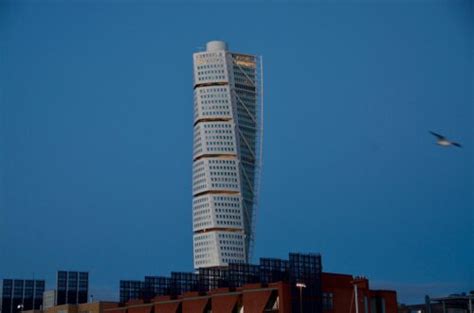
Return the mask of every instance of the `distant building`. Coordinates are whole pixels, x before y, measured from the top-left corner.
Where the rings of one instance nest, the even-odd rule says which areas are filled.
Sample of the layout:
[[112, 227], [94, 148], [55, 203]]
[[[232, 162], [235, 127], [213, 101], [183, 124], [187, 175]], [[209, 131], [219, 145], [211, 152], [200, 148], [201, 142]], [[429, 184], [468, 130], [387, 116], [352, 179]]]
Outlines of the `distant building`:
[[409, 305], [400, 305], [399, 309], [399, 313], [474, 313], [474, 291], [472, 291], [468, 294], [464, 293], [460, 294], [454, 294], [444, 297], [439, 297], [431, 298], [429, 295], [425, 296], [425, 303], [421, 304]]
[[371, 290], [369, 287], [369, 282], [367, 278], [363, 277], [353, 277], [352, 275], [331, 273], [322, 273], [322, 304], [324, 313], [356, 313], [356, 304], [359, 313], [397, 313], [397, 296], [395, 291], [387, 290]]
[[56, 305], [56, 290], [48, 290], [43, 293], [43, 310], [46, 309], [47, 309]]
[[[144, 299], [147, 291], [152, 292], [146, 289], [145, 288], [145, 283], [141, 281], [137, 280], [121, 280], [120, 283], [120, 302], [123, 303], [127, 302], [131, 299]], [[154, 295], [150, 296], [153, 297]]]
[[1, 313], [16, 313], [25, 310], [41, 309], [43, 299], [42, 297], [45, 287], [45, 280], [38, 280], [30, 279], [32, 280], [14, 279], [3, 279], [2, 287], [1, 308]]
[[227, 44], [222, 41], [211, 41], [206, 44], [206, 51], [193, 53], [194, 73], [194, 122], [193, 171], [193, 240], [194, 268], [226, 266], [231, 263], [248, 263], [254, 238], [255, 212], [257, 204], [259, 177], [261, 161], [262, 125], [262, 75], [260, 56], [231, 52], [227, 48]]
[[55, 305], [69, 304], [73, 304], [88, 303], [88, 291], [89, 281], [88, 272], [66, 271], [57, 271], [56, 298]]

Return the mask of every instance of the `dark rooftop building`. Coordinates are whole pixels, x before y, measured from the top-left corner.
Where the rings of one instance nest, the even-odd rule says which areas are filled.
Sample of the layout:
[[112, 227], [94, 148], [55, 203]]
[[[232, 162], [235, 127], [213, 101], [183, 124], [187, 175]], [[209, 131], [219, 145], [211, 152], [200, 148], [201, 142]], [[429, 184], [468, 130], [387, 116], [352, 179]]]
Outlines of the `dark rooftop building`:
[[287, 260], [272, 258], [261, 258], [259, 264], [230, 263], [227, 267], [201, 268], [196, 272], [172, 272], [170, 277], [158, 276], [146, 276], [144, 281], [120, 281], [120, 294], [121, 306], [113, 309], [105, 313], [265, 313], [397, 313], [397, 296], [395, 291], [387, 290], [373, 290], [369, 288], [368, 278], [349, 275], [322, 272], [322, 263], [320, 254], [290, 253]]
[[45, 280], [38, 280], [30, 279], [32, 280], [14, 279], [3, 279], [2, 288], [1, 307], [1, 313], [16, 313], [25, 310], [36, 310], [41, 308], [42, 304], [42, 298], [45, 287]]
[[474, 291], [472, 291], [468, 294], [464, 293], [460, 294], [453, 294], [445, 297], [441, 297], [431, 298], [428, 294], [425, 298], [425, 303], [421, 304], [409, 305], [400, 305], [399, 309], [399, 313], [474, 313]]
[[55, 305], [70, 304], [74, 304], [87, 303], [88, 299], [88, 272], [66, 271], [57, 271], [56, 301]]
[[[125, 303], [132, 299], [140, 299], [148, 302], [156, 296], [176, 296], [193, 291], [204, 293], [219, 288], [228, 288], [232, 289], [239, 288], [247, 284], [272, 283], [283, 281], [289, 285], [292, 298], [291, 307], [294, 312], [299, 312], [301, 304], [304, 312], [322, 312], [321, 289], [321, 275], [322, 271], [321, 258], [320, 254], [312, 254], [290, 253], [288, 260], [265, 258], [260, 259], [260, 264], [256, 265], [240, 263], [231, 263], [228, 267], [210, 268], [200, 268], [197, 273], [183, 272], [172, 272], [171, 277], [151, 276], [145, 277], [145, 281], [120, 281], [120, 302]], [[304, 283], [305, 288], [297, 288], [296, 283]], [[303, 300], [299, 301], [300, 291]]]

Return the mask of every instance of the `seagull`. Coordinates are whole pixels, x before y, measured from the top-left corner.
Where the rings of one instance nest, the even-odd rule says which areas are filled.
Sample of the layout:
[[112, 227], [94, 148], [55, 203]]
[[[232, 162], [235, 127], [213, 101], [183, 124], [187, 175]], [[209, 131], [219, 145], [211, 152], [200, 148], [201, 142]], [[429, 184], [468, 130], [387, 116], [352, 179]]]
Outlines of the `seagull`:
[[447, 147], [451, 146], [455, 146], [460, 148], [462, 147], [461, 144], [454, 142], [453, 142], [449, 140], [443, 136], [434, 132], [430, 131], [429, 131], [430, 133], [436, 137], [437, 137], [437, 144], [441, 146]]

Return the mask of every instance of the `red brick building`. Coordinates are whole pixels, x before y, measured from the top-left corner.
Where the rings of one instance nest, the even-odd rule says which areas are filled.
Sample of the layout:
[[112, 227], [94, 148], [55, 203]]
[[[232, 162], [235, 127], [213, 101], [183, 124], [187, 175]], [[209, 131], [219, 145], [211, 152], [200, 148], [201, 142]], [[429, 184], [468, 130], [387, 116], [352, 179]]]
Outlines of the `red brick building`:
[[175, 298], [174, 299], [169, 296], [159, 296], [154, 298], [152, 302], [148, 303], [144, 303], [140, 300], [133, 300], [128, 302], [126, 306], [107, 310], [103, 313], [209, 313], [253, 313], [268, 312], [291, 313], [290, 290], [289, 285], [281, 282], [266, 285], [256, 284], [246, 285], [233, 291], [226, 288], [217, 289], [201, 295], [197, 292], [189, 292]]
[[356, 313], [355, 290], [354, 285], [357, 285], [357, 301], [359, 313], [397, 313], [397, 296], [395, 291], [385, 290], [373, 290], [369, 289], [369, 282], [367, 278], [353, 277], [352, 275], [329, 273], [322, 272], [322, 292], [323, 312], [330, 313]]
[[[129, 301], [125, 306], [106, 310], [103, 313], [240, 313], [291, 313], [291, 289], [288, 283], [282, 282], [267, 284], [250, 284], [234, 289], [223, 288], [200, 294], [196, 292], [189, 292], [177, 297], [163, 296], [155, 297], [149, 304], [139, 300]], [[368, 280], [364, 278], [355, 278], [350, 275], [327, 273], [322, 273], [322, 303], [323, 313], [356, 313], [354, 284], [357, 285], [358, 313], [397, 313], [396, 291], [378, 290], [370, 290]]]

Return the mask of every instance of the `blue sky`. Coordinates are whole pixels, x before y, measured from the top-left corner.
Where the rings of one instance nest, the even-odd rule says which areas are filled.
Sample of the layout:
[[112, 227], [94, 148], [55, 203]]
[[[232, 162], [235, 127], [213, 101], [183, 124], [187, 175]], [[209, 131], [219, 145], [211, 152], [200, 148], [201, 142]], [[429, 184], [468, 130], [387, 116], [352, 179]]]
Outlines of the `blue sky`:
[[[424, 294], [441, 295], [474, 289], [474, 176], [473, 53], [474, 9], [471, 1], [398, 1], [243, 2], [165, 3], [118, 1], [30, 1], [0, 2], [0, 277], [45, 277], [52, 288], [56, 269], [90, 270], [93, 293], [102, 298], [117, 298], [119, 279], [140, 279], [145, 275], [164, 275], [172, 271], [192, 271], [191, 187], [192, 143], [192, 54], [212, 39], [226, 40], [232, 50], [263, 55], [265, 88], [264, 165], [256, 232], [256, 257], [286, 257], [289, 251], [322, 252], [324, 271], [367, 275], [376, 288], [396, 288], [401, 302], [422, 302]], [[464, 144], [464, 149], [446, 149], [436, 146], [428, 130], [435, 130]]]

